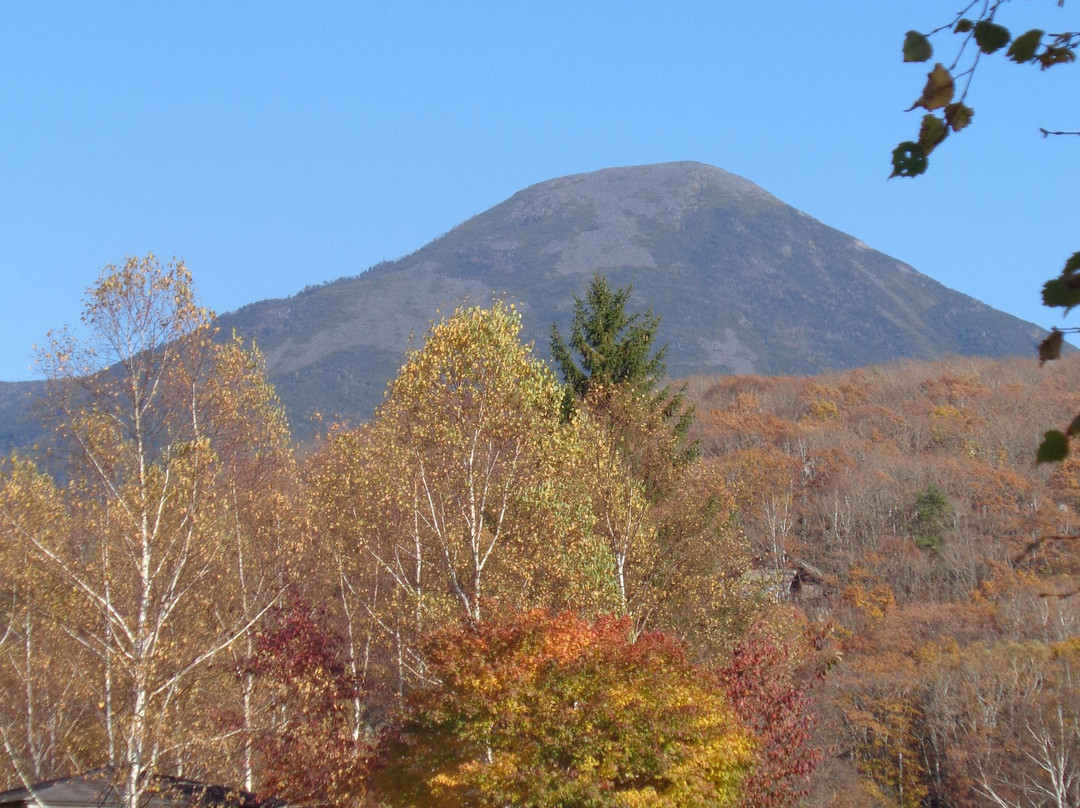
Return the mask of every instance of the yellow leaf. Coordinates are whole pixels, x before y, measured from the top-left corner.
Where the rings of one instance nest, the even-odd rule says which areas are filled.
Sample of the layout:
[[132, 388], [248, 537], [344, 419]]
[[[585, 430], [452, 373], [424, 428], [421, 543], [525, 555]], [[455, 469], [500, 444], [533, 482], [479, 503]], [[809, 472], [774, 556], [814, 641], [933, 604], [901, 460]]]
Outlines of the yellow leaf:
[[920, 106], [930, 111], [947, 106], [952, 101], [955, 90], [955, 84], [950, 72], [941, 63], [937, 63], [928, 75], [928, 79], [921, 96], [908, 111]]

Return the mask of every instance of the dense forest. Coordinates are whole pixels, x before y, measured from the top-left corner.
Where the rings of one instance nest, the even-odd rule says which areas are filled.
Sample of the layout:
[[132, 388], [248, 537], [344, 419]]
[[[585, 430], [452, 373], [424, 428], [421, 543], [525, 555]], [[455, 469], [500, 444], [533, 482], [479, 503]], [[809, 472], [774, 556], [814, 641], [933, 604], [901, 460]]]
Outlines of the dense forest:
[[1035, 465], [1041, 433], [1070, 418], [1080, 403], [1080, 360], [951, 360], [903, 363], [822, 376], [694, 378], [665, 388], [653, 317], [625, 313], [626, 296], [594, 279], [566, 342], [556, 333], [557, 372], [520, 341], [520, 318], [510, 305], [462, 309], [432, 325], [422, 346], [410, 353], [372, 420], [355, 429], [328, 424], [318, 441], [296, 446], [254, 345], [216, 337], [183, 265], [162, 266], [151, 256], [106, 269], [87, 299], [88, 341], [57, 333], [40, 359], [51, 380], [45, 408], [57, 441], [42, 457], [10, 456], [0, 470], [0, 769], [9, 787], [111, 765], [127, 806], [146, 798], [150, 771], [226, 784], [302, 806], [795, 806], [1074, 806], [1080, 803], [1080, 595], [1075, 530], [1080, 511], [1080, 459]]

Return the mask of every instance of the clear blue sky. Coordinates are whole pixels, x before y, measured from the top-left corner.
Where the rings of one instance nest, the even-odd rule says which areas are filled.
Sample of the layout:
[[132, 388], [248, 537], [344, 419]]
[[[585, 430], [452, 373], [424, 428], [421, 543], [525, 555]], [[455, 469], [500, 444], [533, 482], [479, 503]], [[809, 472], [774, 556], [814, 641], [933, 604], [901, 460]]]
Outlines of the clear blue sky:
[[[188, 262], [205, 305], [220, 312], [364, 270], [381, 260], [398, 258], [528, 185], [558, 176], [621, 165], [695, 159], [741, 175], [809, 214], [988, 304], [1047, 326], [1062, 320], [1038, 304], [1040, 287], [1080, 245], [1079, 138], [1041, 138], [1037, 128], [1079, 129], [1076, 102], [1080, 65], [1042, 74], [1034, 68], [984, 62], [967, 102], [977, 110], [974, 126], [940, 146], [925, 178], [888, 181], [890, 150], [917, 132], [918, 113], [903, 113], [920, 92], [928, 66], [901, 64], [899, 47], [908, 28], [928, 29], [948, 19], [955, 6], [942, 0], [809, 2], [805, 0], [670, 2], [182, 2], [4, 2], [0, 17], [0, 381], [31, 378], [32, 347], [52, 328], [79, 323], [83, 293], [104, 265], [151, 251]], [[1016, 0], [1003, 20], [1018, 33], [1035, 23], [1052, 31], [1080, 29], [1079, 3]]]

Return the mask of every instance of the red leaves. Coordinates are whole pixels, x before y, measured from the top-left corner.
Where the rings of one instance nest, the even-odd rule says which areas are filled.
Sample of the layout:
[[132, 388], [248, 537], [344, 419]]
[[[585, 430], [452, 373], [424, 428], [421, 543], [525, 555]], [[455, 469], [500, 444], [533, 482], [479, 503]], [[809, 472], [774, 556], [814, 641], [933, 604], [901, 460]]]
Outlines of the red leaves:
[[251, 666], [257, 675], [295, 685], [305, 679], [342, 680], [345, 676], [345, 664], [340, 658], [342, 644], [339, 638], [325, 626], [325, 617], [303, 597], [293, 596], [285, 606], [277, 607], [268, 613], [265, 626], [255, 637], [256, 653]]
[[292, 596], [285, 605], [269, 612], [264, 628], [255, 637], [256, 650], [247, 670], [254, 674], [266, 699], [263, 712], [273, 718], [253, 744], [264, 762], [260, 790], [295, 805], [346, 806], [363, 804], [372, 749], [361, 737], [357, 711], [362, 693], [342, 654], [343, 642], [327, 625], [322, 613], [301, 596]]
[[809, 746], [813, 721], [811, 702], [804, 689], [791, 682], [789, 651], [768, 637], [751, 633], [740, 643], [722, 674], [730, 702], [737, 715], [752, 732], [758, 743], [756, 766], [743, 784], [741, 805], [754, 808], [781, 808], [795, 805], [808, 789], [808, 780], [820, 761], [822, 751]]

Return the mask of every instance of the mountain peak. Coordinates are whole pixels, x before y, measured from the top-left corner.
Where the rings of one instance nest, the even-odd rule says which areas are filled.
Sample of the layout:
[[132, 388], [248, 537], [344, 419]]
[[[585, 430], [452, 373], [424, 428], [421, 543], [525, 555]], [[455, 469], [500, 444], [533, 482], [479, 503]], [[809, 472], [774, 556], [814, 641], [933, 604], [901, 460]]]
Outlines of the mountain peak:
[[742, 196], [754, 196], [771, 199], [776, 199], [751, 181], [710, 165], [693, 161], [683, 161], [623, 167], [614, 167], [556, 178], [535, 184], [514, 195], [511, 199], [526, 196], [549, 195], [554, 198], [573, 199], [575, 193], [588, 198], [614, 201], [639, 199], [654, 200], [668, 199], [689, 202], [697, 192], [707, 189]]
[[525, 334], [545, 354], [551, 323], [566, 328], [575, 295], [582, 295], [590, 273], [603, 273], [614, 286], [634, 285], [633, 307], [651, 308], [662, 318], [659, 340], [669, 343], [668, 366], [673, 376], [726, 373], [807, 374], [909, 358], [936, 358], [948, 354], [990, 356], [1029, 354], [1045, 332], [946, 287], [891, 258], [789, 206], [750, 181], [710, 165], [689, 161], [605, 169], [556, 178], [526, 188], [406, 257], [282, 301], [264, 301], [222, 318], [225, 327], [257, 338], [293, 419], [301, 421], [312, 411], [361, 417], [371, 412], [410, 344], [415, 345], [432, 318], [465, 302], [484, 304], [498, 296], [520, 304]]

